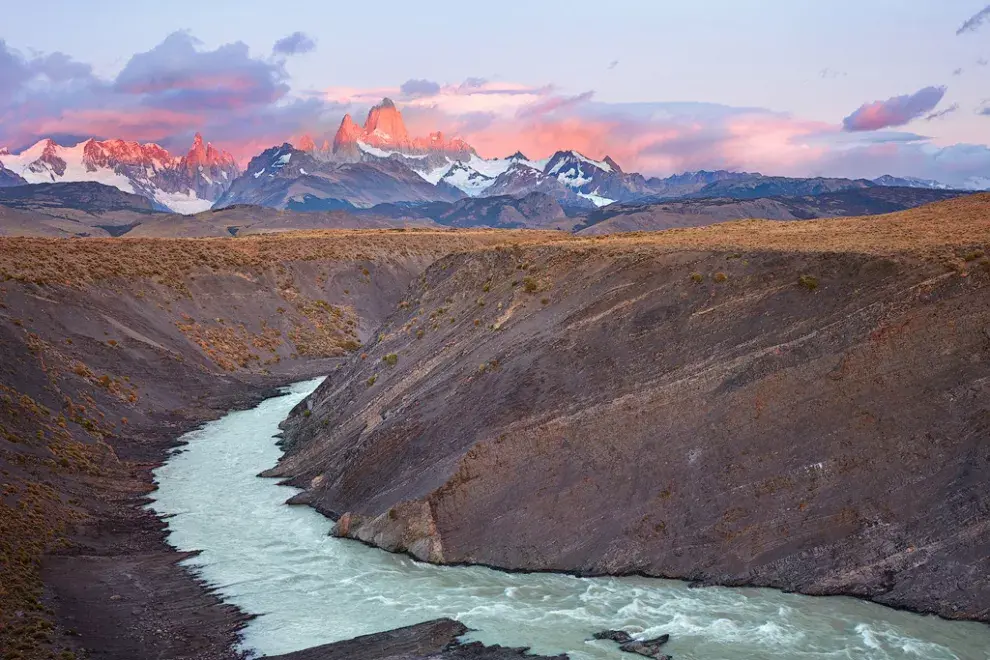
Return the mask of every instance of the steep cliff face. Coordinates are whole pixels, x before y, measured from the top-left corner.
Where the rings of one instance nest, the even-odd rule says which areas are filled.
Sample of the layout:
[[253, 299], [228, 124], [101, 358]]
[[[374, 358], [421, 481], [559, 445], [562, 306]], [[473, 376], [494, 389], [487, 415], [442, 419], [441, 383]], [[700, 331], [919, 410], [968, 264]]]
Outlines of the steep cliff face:
[[355, 158], [370, 147], [372, 150], [385, 151], [408, 155], [421, 155], [434, 154], [458, 160], [467, 160], [475, 153], [472, 147], [459, 138], [446, 138], [442, 132], [434, 132], [426, 137], [410, 137], [401, 113], [392, 100], [385, 97], [380, 103], [371, 108], [363, 126], [357, 125], [349, 114], [345, 115], [334, 138], [333, 147], [333, 155], [338, 159]]
[[990, 262], [984, 256], [990, 198], [982, 197], [881, 218], [800, 223], [749, 223], [647, 237], [579, 242], [447, 257], [432, 266], [357, 359], [333, 375], [285, 422], [287, 457], [271, 472], [307, 490], [296, 498], [338, 518], [337, 533], [431, 561], [596, 573], [643, 573], [720, 583], [765, 585], [817, 594], [849, 594], [949, 617], [990, 620], [990, 532], [985, 521], [990, 505], [990, 447]]

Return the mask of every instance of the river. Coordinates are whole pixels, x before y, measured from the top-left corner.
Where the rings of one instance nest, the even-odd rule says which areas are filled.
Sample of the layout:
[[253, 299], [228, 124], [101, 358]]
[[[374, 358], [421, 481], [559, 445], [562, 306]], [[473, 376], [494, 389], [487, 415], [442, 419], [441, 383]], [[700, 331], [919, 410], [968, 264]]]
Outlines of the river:
[[169, 541], [177, 549], [202, 551], [188, 563], [229, 602], [258, 617], [247, 623], [242, 647], [257, 655], [277, 654], [442, 617], [458, 619], [474, 630], [466, 639], [513, 646], [528, 646], [538, 653], [568, 653], [574, 660], [637, 657], [618, 652], [616, 644], [589, 640], [593, 631], [618, 627], [651, 635], [669, 633], [672, 641], [663, 649], [677, 660], [990, 660], [990, 626], [916, 615], [845, 597], [818, 598], [751, 588], [689, 588], [683, 582], [643, 578], [579, 578], [557, 574], [508, 574], [480, 567], [436, 567], [327, 535], [333, 523], [310, 508], [283, 504], [296, 490], [255, 475], [275, 464], [281, 454], [273, 436], [291, 408], [315, 388], [319, 380], [296, 384], [250, 410], [232, 412], [183, 437], [187, 442], [154, 473], [158, 485], [151, 508], [168, 517]]

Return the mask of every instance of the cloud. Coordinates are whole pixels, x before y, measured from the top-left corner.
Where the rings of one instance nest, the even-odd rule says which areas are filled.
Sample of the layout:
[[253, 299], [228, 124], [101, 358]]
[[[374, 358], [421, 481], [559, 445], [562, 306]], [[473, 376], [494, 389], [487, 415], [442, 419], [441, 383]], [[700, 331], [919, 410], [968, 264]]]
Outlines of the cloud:
[[987, 66], [990, 62], [985, 58], [980, 57], [975, 63], [979, 66]]
[[960, 67], [953, 70], [952, 75], [954, 76], [958, 76], [962, 74], [964, 70]]
[[979, 29], [983, 22], [990, 18], [990, 5], [988, 5], [964, 22], [956, 32], [956, 35], [960, 35], [966, 32], [973, 32]]
[[523, 107], [517, 112], [517, 116], [521, 118], [528, 118], [545, 115], [559, 111], [572, 109], [575, 106], [590, 100], [594, 96], [594, 91], [588, 91], [577, 95], [569, 97], [553, 96], [547, 98], [537, 103]]
[[823, 79], [834, 79], [840, 77], [846, 77], [848, 74], [844, 71], [834, 70], [829, 68], [825, 68], [819, 71], [819, 77]]
[[957, 111], [960, 107], [958, 103], [954, 103], [946, 108], [942, 110], [930, 113], [924, 118], [928, 121], [944, 118], [944, 117]]
[[239, 42], [224, 45], [212, 51], [200, 50], [198, 40], [184, 32], [177, 32], [170, 35], [160, 44], [148, 52], [134, 55], [118, 75], [114, 83], [115, 90], [134, 96], [140, 96], [143, 105], [188, 110], [226, 110], [273, 103], [285, 96], [289, 89], [286, 72], [280, 63], [251, 58], [246, 44]]
[[27, 58], [19, 52], [9, 47], [4, 40], [0, 38], [0, 107], [4, 106], [3, 97], [11, 101], [14, 94], [24, 91], [24, 87], [30, 85], [36, 87], [62, 87], [74, 85], [78, 87], [91, 86], [96, 80], [93, 75], [91, 66], [74, 60], [69, 56], [59, 52]]
[[863, 105], [843, 120], [843, 128], [847, 131], [871, 131], [893, 126], [903, 125], [933, 110], [942, 99], [946, 91], [946, 87], [929, 86], [912, 94], [893, 97], [883, 101], [876, 101]]
[[302, 31], [297, 31], [276, 41], [272, 50], [273, 54], [278, 55], [295, 55], [308, 53], [316, 49], [316, 44], [314, 40]]
[[613, 60], [608, 64], [607, 68], [608, 70], [612, 70], [616, 68], [619, 64], [619, 60]]
[[977, 110], [977, 114], [985, 116], [990, 116], [990, 100], [984, 100], [981, 107]]
[[[293, 90], [283, 57], [255, 57], [239, 42], [209, 49], [187, 32], [174, 33], [149, 51], [133, 55], [115, 78], [97, 77], [90, 66], [61, 53], [23, 54], [0, 42], [0, 146], [21, 147], [47, 136], [120, 138], [156, 142], [176, 152], [186, 149], [195, 131], [234, 154], [242, 164], [265, 148], [301, 134], [310, 134], [319, 142], [333, 135], [345, 111], [359, 117], [384, 96], [395, 98], [413, 135], [439, 130], [464, 138], [484, 156], [503, 156], [521, 150], [532, 158], [543, 158], [560, 149], [575, 149], [597, 159], [609, 154], [626, 170], [661, 176], [695, 169], [733, 169], [783, 175], [876, 176], [887, 173], [935, 178], [955, 185], [990, 170], [990, 149], [983, 145], [935, 146], [929, 138], [913, 132], [883, 129], [901, 125], [913, 118], [939, 118], [958, 111], [955, 106], [936, 112], [945, 88], [928, 88], [915, 94], [865, 105], [842, 123], [809, 120], [764, 108], [693, 102], [599, 102], [592, 92], [564, 91], [551, 84], [537, 85], [475, 77], [449, 85], [416, 78], [393, 86], [328, 88], [315, 93]], [[990, 116], [990, 106], [979, 110]]]
[[338, 120], [340, 106], [322, 97], [291, 96], [288, 76], [281, 61], [252, 57], [246, 44], [237, 42], [206, 50], [190, 33], [176, 32], [149, 51], [133, 55], [114, 79], [95, 77], [91, 67], [59, 52], [28, 57], [0, 42], [0, 146], [21, 147], [51, 135], [131, 139], [141, 141], [155, 141], [170, 149], [185, 149], [197, 130], [243, 159], [249, 158], [260, 140], [266, 147], [302, 130], [329, 129]]
[[400, 90], [403, 95], [412, 97], [419, 96], [430, 96], [434, 95], [440, 91], [441, 87], [438, 83], [423, 79], [411, 79], [400, 85]]

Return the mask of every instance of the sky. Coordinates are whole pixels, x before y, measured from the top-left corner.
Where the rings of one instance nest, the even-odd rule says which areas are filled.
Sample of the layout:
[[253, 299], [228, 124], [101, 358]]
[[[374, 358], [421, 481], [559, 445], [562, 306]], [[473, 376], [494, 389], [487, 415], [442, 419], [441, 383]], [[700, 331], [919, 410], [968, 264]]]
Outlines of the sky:
[[369, 107], [384, 96], [393, 97], [415, 135], [437, 130], [466, 139], [484, 156], [505, 156], [519, 149], [533, 159], [570, 147], [596, 159], [610, 154], [625, 170], [660, 176], [695, 169], [733, 169], [794, 176], [919, 176], [955, 184], [990, 175], [990, 7], [985, 0], [835, 0], [819, 3], [772, 0], [550, 0], [491, 3], [378, 1], [369, 4], [300, 0], [174, 0], [150, 4], [121, 0], [48, 0], [44, 3], [5, 0], [0, 28], [0, 146], [16, 150], [50, 135], [65, 143], [92, 137], [152, 141], [182, 152], [197, 131], [244, 162], [264, 148], [305, 135], [331, 139], [345, 111], [361, 122]]

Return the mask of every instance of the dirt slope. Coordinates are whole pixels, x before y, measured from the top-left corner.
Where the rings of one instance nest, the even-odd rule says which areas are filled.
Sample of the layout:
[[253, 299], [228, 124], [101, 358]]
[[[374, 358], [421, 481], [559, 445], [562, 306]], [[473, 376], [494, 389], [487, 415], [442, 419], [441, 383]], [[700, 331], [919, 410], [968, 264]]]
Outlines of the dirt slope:
[[990, 444], [990, 259], [990, 195], [983, 194], [888, 216], [793, 223], [750, 221], [713, 227], [501, 249], [445, 257], [431, 267], [358, 356], [332, 375], [285, 423], [287, 457], [271, 472], [307, 489], [298, 499], [338, 518], [336, 533], [436, 562], [488, 564], [511, 569], [557, 569], [587, 574], [636, 572], [727, 584], [757, 584], [816, 594], [844, 593], [948, 617], [990, 620]]

